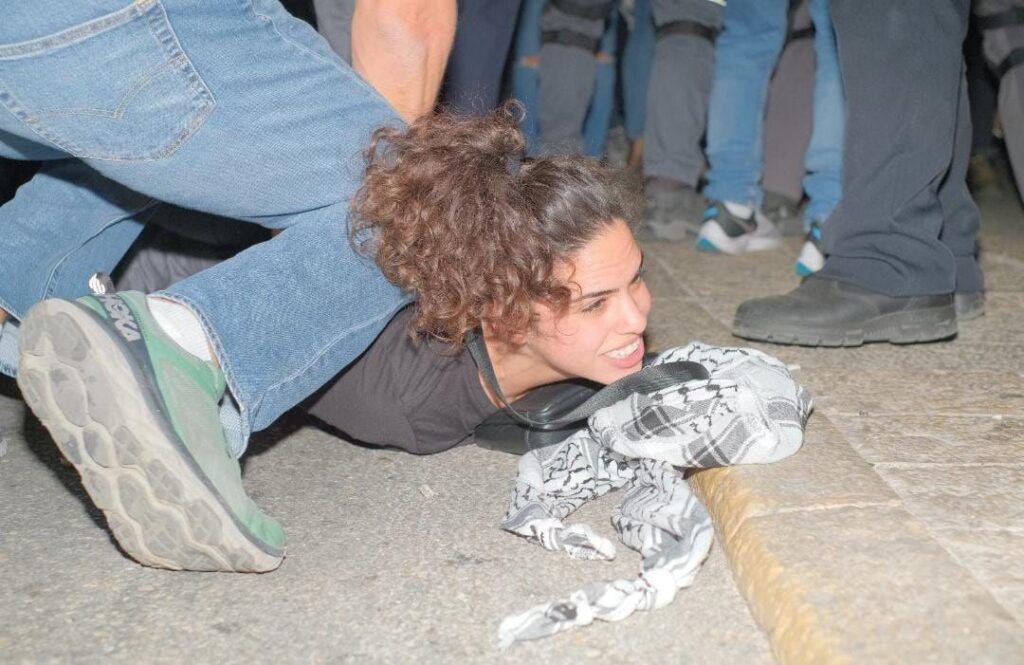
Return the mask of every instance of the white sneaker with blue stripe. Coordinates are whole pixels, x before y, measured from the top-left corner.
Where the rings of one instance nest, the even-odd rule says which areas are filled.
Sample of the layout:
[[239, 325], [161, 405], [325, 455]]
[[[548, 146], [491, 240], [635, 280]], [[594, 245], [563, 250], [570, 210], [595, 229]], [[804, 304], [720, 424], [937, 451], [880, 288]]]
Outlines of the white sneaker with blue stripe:
[[697, 248], [703, 251], [724, 253], [732, 255], [777, 248], [781, 243], [782, 234], [771, 220], [766, 217], [762, 212], [751, 207], [731, 202], [712, 201], [704, 213], [703, 221], [697, 240]]

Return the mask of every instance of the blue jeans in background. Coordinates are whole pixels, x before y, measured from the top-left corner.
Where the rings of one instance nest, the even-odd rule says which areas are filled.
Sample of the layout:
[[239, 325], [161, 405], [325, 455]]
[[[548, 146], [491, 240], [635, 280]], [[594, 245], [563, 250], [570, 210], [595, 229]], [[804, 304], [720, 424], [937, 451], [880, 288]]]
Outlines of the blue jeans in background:
[[90, 273], [111, 271], [146, 223], [159, 215], [168, 227], [191, 210], [253, 222], [282, 232], [276, 237], [173, 286], [162, 294], [192, 308], [204, 325], [242, 415], [244, 441], [322, 385], [361, 353], [408, 298], [386, 281], [372, 261], [355, 253], [348, 239], [349, 204], [365, 169], [362, 154], [375, 127], [402, 124], [387, 102], [349, 68], [308, 25], [288, 15], [276, 0], [78, 0], [40, 0], [4, 6], [0, 17], [0, 156], [50, 162], [0, 210], [0, 307], [19, 319], [35, 303], [47, 297], [73, 298], [85, 294]]
[[646, 118], [648, 87], [655, 49], [655, 27], [651, 9], [650, 0], [635, 0], [633, 12], [633, 24], [623, 50], [621, 66], [624, 122], [627, 138], [632, 141], [643, 137]]
[[[769, 82], [785, 41], [788, 25], [788, 0], [759, 0], [755, 2], [734, 2], [726, 4], [723, 30], [716, 43], [714, 80], [710, 102], [707, 139], [707, 155], [710, 167], [704, 192], [708, 200], [724, 200], [760, 207], [764, 197], [760, 182], [763, 165], [763, 123]], [[805, 155], [806, 174], [803, 183], [809, 201], [805, 214], [805, 223], [826, 221], [840, 199], [845, 109], [844, 94], [839, 70], [836, 43], [828, 11], [828, 0], [811, 0], [809, 8], [815, 31], [816, 66], [812, 136]]]

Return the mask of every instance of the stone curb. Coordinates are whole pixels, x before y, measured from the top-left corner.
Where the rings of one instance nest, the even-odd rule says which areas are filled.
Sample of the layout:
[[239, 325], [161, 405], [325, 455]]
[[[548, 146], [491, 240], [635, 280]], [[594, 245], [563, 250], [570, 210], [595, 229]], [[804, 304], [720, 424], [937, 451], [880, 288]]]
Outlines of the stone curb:
[[804, 448], [790, 459], [771, 465], [730, 467], [696, 472], [689, 480], [713, 516], [720, 542], [732, 567], [736, 583], [771, 644], [775, 657], [786, 665], [810, 663], [1024, 662], [1024, 632], [1014, 618], [955, 560], [903, 506], [901, 500], [820, 412], [812, 416]]
[[755, 620], [767, 633], [774, 654], [782, 663], [828, 663], [843, 662], [838, 656], [835, 640], [820, 627], [813, 605], [807, 599], [807, 593], [798, 579], [786, 572], [786, 565], [765, 541], [748, 535], [741, 528], [750, 507], [759, 500], [730, 467], [701, 472], [692, 477], [691, 483], [713, 516], [720, 542], [725, 550], [738, 586], [748, 603]]

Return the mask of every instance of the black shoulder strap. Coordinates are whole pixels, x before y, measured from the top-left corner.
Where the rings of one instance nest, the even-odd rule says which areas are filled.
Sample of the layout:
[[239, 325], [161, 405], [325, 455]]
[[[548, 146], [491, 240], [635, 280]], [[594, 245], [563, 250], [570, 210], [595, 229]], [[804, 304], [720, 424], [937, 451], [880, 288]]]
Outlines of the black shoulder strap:
[[709, 375], [706, 369], [698, 363], [684, 361], [648, 366], [633, 374], [608, 385], [600, 390], [582, 404], [560, 418], [552, 420], [537, 420], [529, 418], [512, 407], [500, 388], [494, 369], [490, 361], [482, 335], [476, 330], [467, 335], [465, 343], [476, 364], [510, 415], [518, 421], [529, 426], [544, 429], [562, 428], [585, 419], [598, 410], [611, 405], [635, 393], [649, 393], [690, 380], [708, 379]]

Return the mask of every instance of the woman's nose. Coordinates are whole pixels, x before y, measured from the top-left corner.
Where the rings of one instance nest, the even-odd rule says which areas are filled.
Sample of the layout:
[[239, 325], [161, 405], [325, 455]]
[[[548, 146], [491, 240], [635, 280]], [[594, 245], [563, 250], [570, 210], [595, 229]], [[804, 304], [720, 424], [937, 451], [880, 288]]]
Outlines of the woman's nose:
[[640, 334], [646, 329], [647, 317], [650, 305], [650, 295], [645, 285], [641, 285], [635, 292], [629, 293], [625, 296], [622, 316], [623, 332]]

